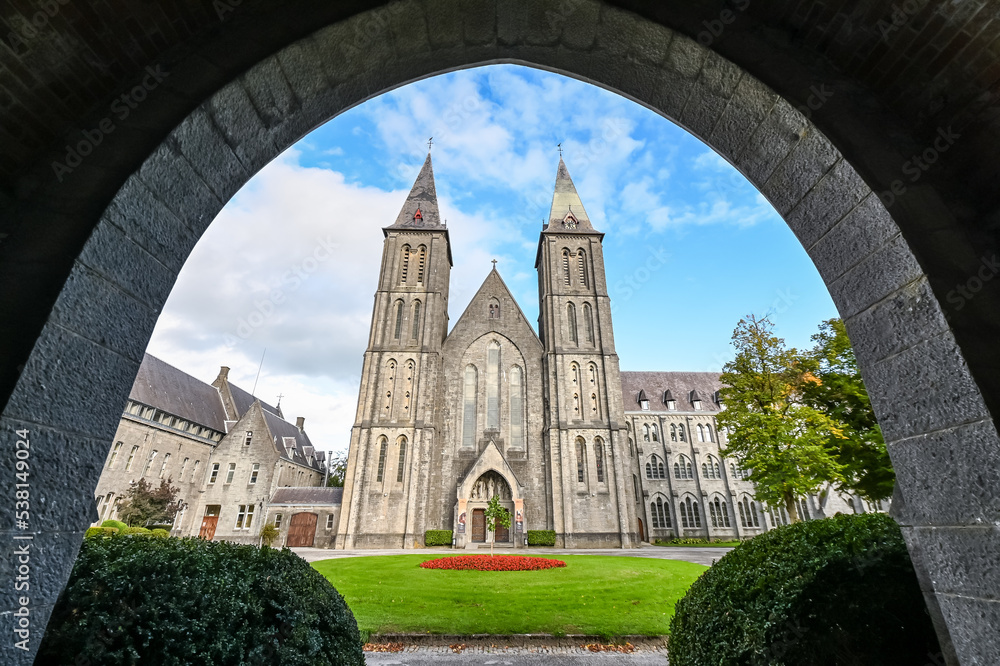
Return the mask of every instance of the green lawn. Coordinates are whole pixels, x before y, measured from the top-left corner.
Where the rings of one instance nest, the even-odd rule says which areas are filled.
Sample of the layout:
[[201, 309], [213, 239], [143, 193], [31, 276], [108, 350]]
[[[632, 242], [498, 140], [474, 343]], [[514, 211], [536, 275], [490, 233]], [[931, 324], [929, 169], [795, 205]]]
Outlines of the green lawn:
[[394, 632], [462, 634], [583, 633], [612, 637], [630, 634], [653, 635], [667, 634], [675, 603], [707, 567], [682, 561], [610, 556], [571, 555], [558, 557], [567, 563], [566, 568], [521, 572], [491, 572], [430, 570], [419, 568], [419, 563], [441, 555], [420, 554], [332, 559], [312, 563], [341, 592], [355, 615], [360, 629], [374, 634]]

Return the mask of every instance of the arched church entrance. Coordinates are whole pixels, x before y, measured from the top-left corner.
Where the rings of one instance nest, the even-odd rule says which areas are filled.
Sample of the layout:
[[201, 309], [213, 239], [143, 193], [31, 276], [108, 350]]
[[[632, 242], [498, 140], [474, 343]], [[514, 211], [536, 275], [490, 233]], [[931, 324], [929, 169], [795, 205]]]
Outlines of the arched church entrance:
[[[996, 555], [1000, 448], [994, 417], [1000, 410], [997, 340], [1000, 281], [996, 280], [995, 109], [990, 42], [986, 37], [959, 50], [943, 48], [963, 29], [958, 9], [897, 31], [929, 47], [913, 53], [847, 8], [801, 13], [792, 2], [750, 3], [723, 26], [716, 3], [626, 3], [634, 12], [606, 2], [468, 3], [406, 0], [366, 11], [321, 2], [291, 13], [281, 2], [260, 2], [196, 22], [178, 18], [166, 5], [150, 5], [148, 49], [128, 63], [91, 46], [66, 11], [49, 21], [55, 35], [72, 33], [65, 64], [43, 52], [0, 53], [38, 79], [2, 112], [19, 138], [11, 140], [0, 203], [11, 224], [2, 228], [3, 301], [9, 324], [0, 328], [5, 432], [30, 432], [39, 463], [31, 481], [33, 493], [58, 499], [32, 509], [42, 527], [33, 542], [46, 553], [53, 583], [35, 594], [40, 630], [69, 573], [93, 510], [93, 489], [149, 335], [182, 263], [221, 207], [254, 173], [314, 126], [374, 95], [417, 78], [482, 63], [519, 62], [566, 73], [622, 93], [683, 125], [730, 161], [774, 204], [812, 256], [846, 322], [899, 478], [893, 510], [909, 546], [949, 664], [998, 663]], [[113, 122], [98, 147], [81, 141], [111, 121], [106, 111], [125, 85], [135, 85], [166, 61], [169, 77], [127, 121]], [[66, 161], [66, 138], [94, 153], [83, 168], [52, 169], [53, 160]], [[133, 34], [115, 23], [135, 18], [94, 11], [107, 27], [92, 39]], [[935, 164], [911, 177], [911, 157], [936, 147]], [[981, 75], [937, 77], [933, 94], [927, 76], [977, 64]], [[59, 466], [71, 459], [79, 482], [67, 484]], [[17, 610], [17, 592], [2, 592], [3, 611]], [[891, 23], [892, 2], [870, 10]], [[15, 663], [30, 663], [34, 653], [5, 654]]]
[[497, 470], [489, 470], [481, 475], [472, 485], [466, 505], [468, 514], [471, 515], [471, 543], [493, 543], [506, 545], [511, 543], [511, 528], [513, 528], [513, 519], [509, 529], [498, 524], [495, 531], [489, 530], [486, 517], [486, 510], [492, 497], [498, 497], [501, 506], [507, 511], [509, 516], [513, 517], [515, 505], [510, 483]]

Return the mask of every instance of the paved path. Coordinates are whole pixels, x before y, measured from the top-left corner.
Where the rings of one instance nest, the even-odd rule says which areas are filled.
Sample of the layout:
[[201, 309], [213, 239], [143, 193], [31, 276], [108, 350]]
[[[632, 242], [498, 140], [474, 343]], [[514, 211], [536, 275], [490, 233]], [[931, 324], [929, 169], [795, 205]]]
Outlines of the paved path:
[[[645, 546], [637, 549], [605, 549], [499, 548], [494, 551], [498, 554], [535, 555], [542, 556], [579, 555], [593, 555], [643, 557], [680, 560], [710, 566], [732, 549], [723, 547], [671, 547]], [[446, 548], [367, 550], [340, 550], [313, 548], [292, 548], [293, 551], [308, 562], [349, 557], [409, 554], [470, 554], [478, 552], [488, 552], [488, 548], [481, 551], [454, 550]]]
[[399, 653], [366, 653], [366, 663], [370, 666], [430, 666], [441, 663], [457, 666], [535, 666], [541, 664], [555, 664], [561, 666], [668, 666], [665, 650], [638, 650], [630, 654], [616, 653], [592, 653], [582, 648], [548, 648], [542, 647], [520, 648], [469, 648], [456, 655], [449, 647], [410, 647]]

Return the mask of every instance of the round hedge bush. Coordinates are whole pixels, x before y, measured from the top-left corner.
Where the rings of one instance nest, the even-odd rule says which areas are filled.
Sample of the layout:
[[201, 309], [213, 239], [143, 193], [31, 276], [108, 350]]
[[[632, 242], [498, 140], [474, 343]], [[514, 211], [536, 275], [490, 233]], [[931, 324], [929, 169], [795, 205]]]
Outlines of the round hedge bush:
[[102, 539], [85, 539], [67, 586], [57, 602], [35, 663], [85, 666], [218, 664], [223, 665], [283, 664], [295, 666], [364, 665], [357, 623], [341, 596], [325, 578], [291, 551], [193, 539], [158, 539], [128, 535]]
[[766, 665], [771, 666], [864, 666], [926, 664], [939, 654], [937, 639], [898, 525], [885, 514], [863, 514], [803, 522], [769, 531], [737, 546], [701, 576], [678, 603], [670, 626], [669, 657], [672, 666]]

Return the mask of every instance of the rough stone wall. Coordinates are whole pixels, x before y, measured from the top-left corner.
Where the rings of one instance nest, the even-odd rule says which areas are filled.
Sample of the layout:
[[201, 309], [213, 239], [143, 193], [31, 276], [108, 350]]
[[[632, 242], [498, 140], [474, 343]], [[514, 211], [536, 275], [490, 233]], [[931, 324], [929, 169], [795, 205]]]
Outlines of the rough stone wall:
[[271, 504], [267, 507], [265, 518], [260, 524], [275, 523], [276, 517], [281, 515], [281, 524], [277, 526], [279, 537], [272, 546], [278, 548], [282, 547], [286, 544], [291, 518], [298, 513], [317, 513], [317, 521], [313, 548], [334, 548], [341, 511], [341, 505], [320, 504], [312, 505], [299, 505]]

